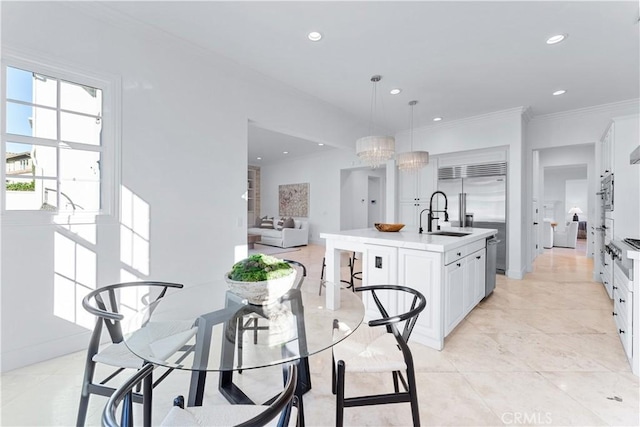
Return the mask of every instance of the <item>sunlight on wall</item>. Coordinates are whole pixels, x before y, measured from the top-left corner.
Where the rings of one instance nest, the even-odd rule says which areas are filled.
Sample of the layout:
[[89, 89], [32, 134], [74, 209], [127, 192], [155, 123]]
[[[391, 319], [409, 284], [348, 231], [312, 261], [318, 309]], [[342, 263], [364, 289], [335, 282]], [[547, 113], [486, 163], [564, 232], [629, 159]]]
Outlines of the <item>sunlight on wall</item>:
[[247, 244], [243, 244], [245, 245], [236, 245], [234, 249], [234, 263], [239, 261], [248, 257], [248, 248]]
[[84, 245], [70, 233], [64, 229], [54, 233], [54, 285], [53, 314], [56, 316], [91, 330], [95, 321], [94, 317], [82, 308], [81, 302], [85, 295], [96, 288], [97, 274], [97, 260], [95, 252], [87, 248], [90, 244]]
[[[120, 236], [120, 260], [122, 265], [120, 271], [120, 282], [133, 282], [148, 279], [150, 258], [149, 260], [150, 245], [149, 241], [150, 215], [150, 205], [125, 186], [121, 186], [121, 213]], [[148, 295], [150, 291], [148, 287], [133, 287], [120, 290], [120, 308], [122, 313], [126, 315], [130, 312], [138, 310], [149, 301]]]
[[139, 197], [131, 192], [127, 187], [122, 186], [121, 191], [120, 259], [126, 270], [140, 278], [148, 276], [149, 272], [149, 205]]

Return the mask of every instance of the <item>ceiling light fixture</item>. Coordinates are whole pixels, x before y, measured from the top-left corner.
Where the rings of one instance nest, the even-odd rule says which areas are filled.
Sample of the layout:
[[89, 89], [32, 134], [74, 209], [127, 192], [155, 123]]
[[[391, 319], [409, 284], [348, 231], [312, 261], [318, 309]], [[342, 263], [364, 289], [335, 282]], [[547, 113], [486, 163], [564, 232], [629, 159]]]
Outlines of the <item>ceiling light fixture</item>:
[[409, 102], [409, 106], [411, 107], [410, 124], [410, 151], [408, 152], [399, 153], [396, 157], [398, 168], [401, 171], [414, 172], [428, 165], [429, 161], [429, 153], [426, 151], [413, 151], [413, 132], [414, 106], [419, 102], [414, 100]]
[[285, 155], [290, 153], [287, 151], [283, 151], [283, 155], [284, 153]]
[[383, 78], [379, 75], [375, 75], [370, 78], [372, 84], [372, 94], [370, 112], [370, 136], [359, 138], [356, 142], [356, 153], [359, 158], [372, 168], [376, 168], [393, 157], [395, 149], [395, 139], [391, 136], [381, 136], [375, 135], [376, 92], [377, 83]]
[[434, 120], [432, 121], [437, 122], [442, 120], [442, 117], [436, 117], [432, 119]]
[[562, 95], [566, 93], [566, 90], [558, 90], [552, 93], [554, 94], [551, 95], [557, 96]]
[[547, 44], [551, 45], [559, 43], [565, 40], [568, 36], [567, 34], [558, 34], [560, 35], [555, 35], [548, 38], [546, 42]]
[[314, 31], [308, 34], [308, 39], [315, 42], [320, 41], [322, 38], [322, 34], [318, 32]]
[[318, 146], [324, 146], [324, 143], [318, 143]]
[[262, 160], [262, 157], [258, 157], [255, 159], [259, 160]]
[[398, 88], [393, 88], [395, 89], [391, 89], [390, 92], [391, 95], [396, 95], [402, 92], [402, 89]]

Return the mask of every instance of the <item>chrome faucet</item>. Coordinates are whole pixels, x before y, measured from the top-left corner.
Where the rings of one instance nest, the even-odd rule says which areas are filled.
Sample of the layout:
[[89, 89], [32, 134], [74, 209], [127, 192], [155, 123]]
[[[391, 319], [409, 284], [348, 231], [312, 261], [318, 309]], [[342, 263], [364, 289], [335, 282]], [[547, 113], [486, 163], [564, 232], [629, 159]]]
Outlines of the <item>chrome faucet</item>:
[[[447, 197], [445, 193], [441, 191], [436, 191], [431, 194], [429, 208], [425, 209], [420, 212], [419, 219], [419, 234], [423, 234], [422, 221], [422, 215], [424, 211], [429, 211], [428, 216], [428, 220], [427, 231], [432, 233], [432, 223], [433, 219], [439, 219], [439, 217], [434, 217], [433, 214], [435, 212], [440, 212], [444, 213], [444, 221], [447, 222], [449, 221], [449, 216], [447, 210], [448, 205], [448, 201]], [[436, 194], [442, 194], [445, 200], [444, 210], [434, 210], [432, 205], [433, 199]], [[437, 228], [439, 231], [440, 227], [438, 224]]]

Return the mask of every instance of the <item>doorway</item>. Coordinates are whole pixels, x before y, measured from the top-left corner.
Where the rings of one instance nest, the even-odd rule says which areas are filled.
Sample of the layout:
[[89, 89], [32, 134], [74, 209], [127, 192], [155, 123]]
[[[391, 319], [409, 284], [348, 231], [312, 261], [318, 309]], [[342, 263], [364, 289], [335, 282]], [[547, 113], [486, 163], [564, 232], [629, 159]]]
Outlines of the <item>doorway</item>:
[[345, 169], [341, 170], [340, 185], [340, 230], [367, 228], [372, 227], [375, 222], [385, 222], [385, 212], [384, 208], [386, 204], [385, 192], [386, 182], [386, 167], [374, 169], [364, 168]]

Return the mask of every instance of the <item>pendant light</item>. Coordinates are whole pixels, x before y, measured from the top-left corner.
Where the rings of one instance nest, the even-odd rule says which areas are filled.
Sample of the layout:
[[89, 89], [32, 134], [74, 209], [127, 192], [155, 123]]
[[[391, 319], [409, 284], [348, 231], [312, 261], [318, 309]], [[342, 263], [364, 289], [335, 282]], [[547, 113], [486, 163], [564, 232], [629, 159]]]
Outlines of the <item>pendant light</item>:
[[414, 100], [409, 102], [409, 106], [411, 107], [410, 124], [410, 151], [408, 152], [399, 153], [396, 157], [397, 164], [400, 171], [406, 171], [411, 172], [416, 171], [428, 165], [429, 161], [429, 153], [426, 151], [413, 151], [413, 131], [414, 107], [418, 101]]
[[356, 153], [359, 158], [372, 168], [376, 168], [393, 157], [395, 149], [395, 139], [391, 136], [381, 136], [375, 135], [376, 92], [376, 85], [383, 78], [379, 75], [375, 75], [370, 78], [373, 84], [370, 117], [370, 136], [359, 138], [356, 142]]

